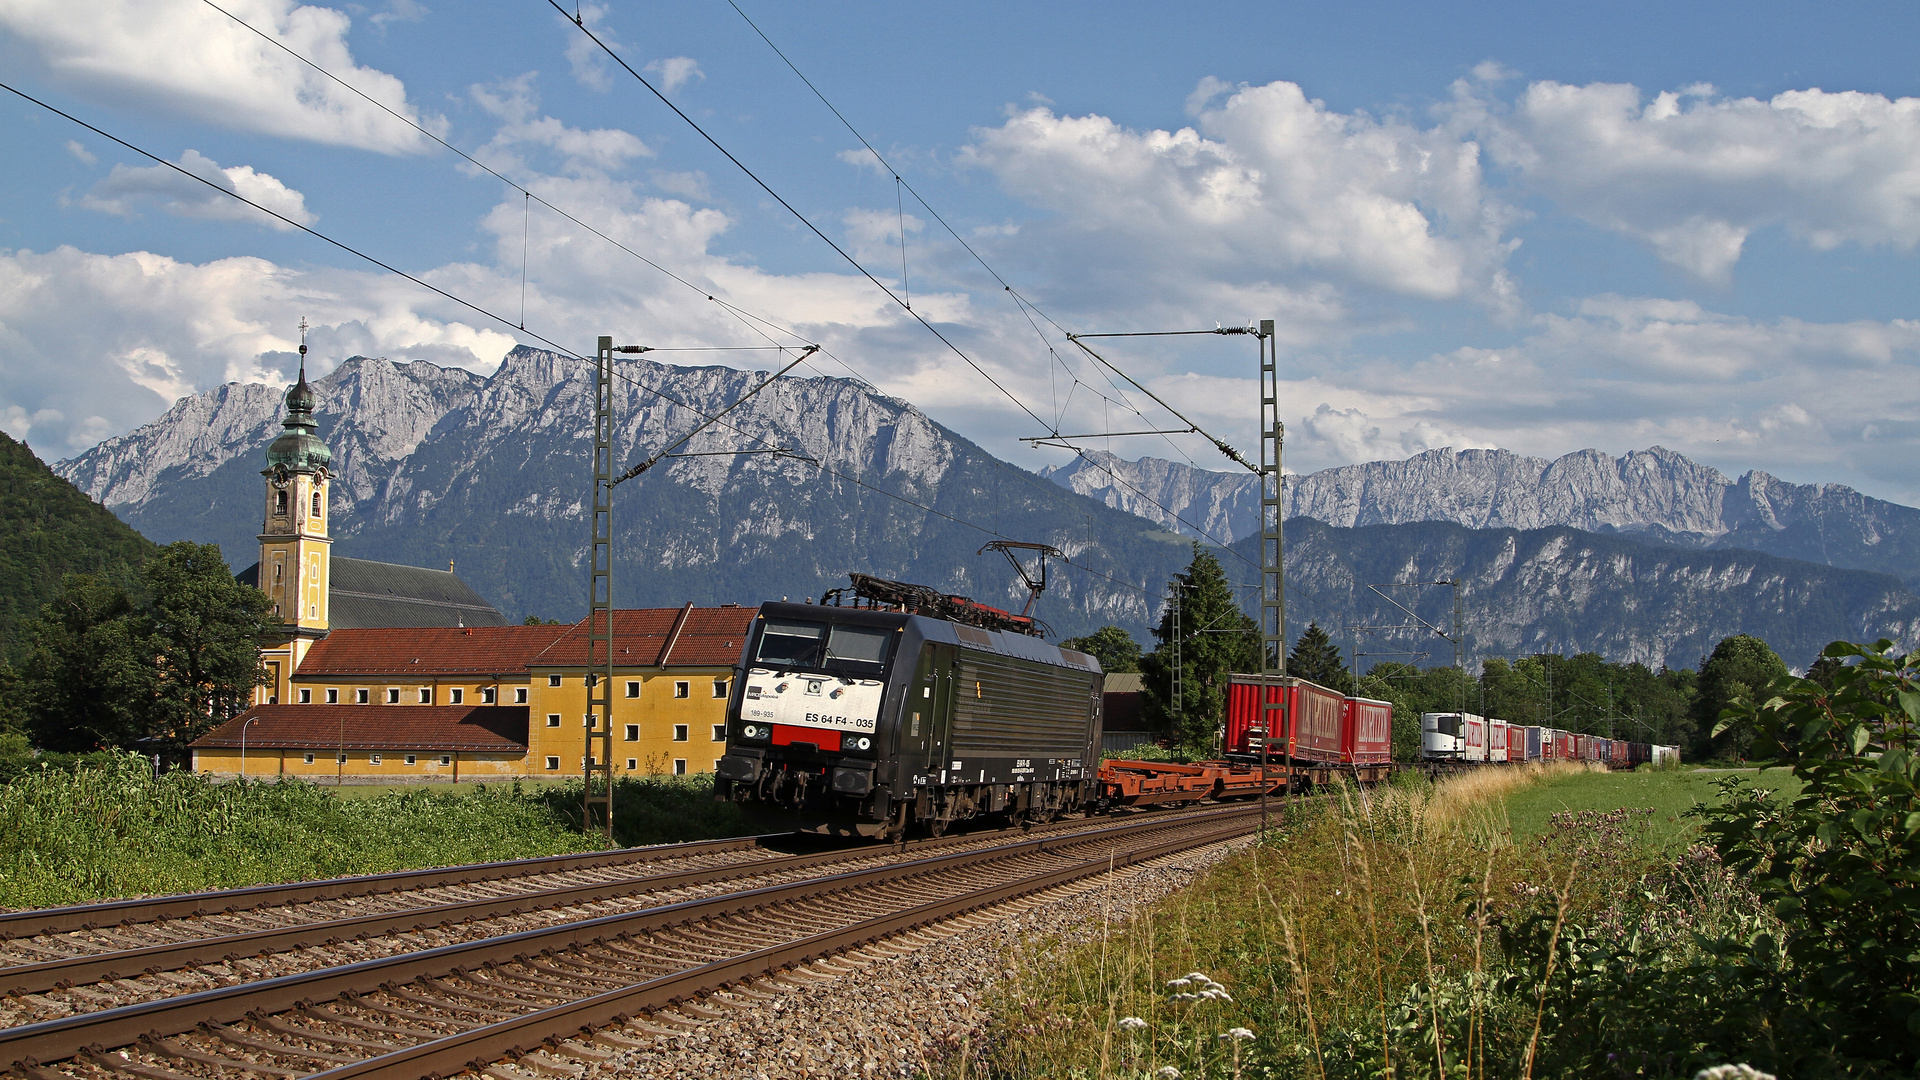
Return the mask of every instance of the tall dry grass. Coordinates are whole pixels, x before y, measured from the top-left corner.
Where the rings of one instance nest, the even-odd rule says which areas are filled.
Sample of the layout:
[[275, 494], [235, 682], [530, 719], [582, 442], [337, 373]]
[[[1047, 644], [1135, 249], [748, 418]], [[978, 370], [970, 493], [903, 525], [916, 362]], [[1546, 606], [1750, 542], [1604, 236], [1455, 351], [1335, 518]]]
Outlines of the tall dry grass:
[[1008, 1076], [1171, 1077], [1266, 1075], [1320, 1078], [1527, 1076], [1528, 1045], [1536, 1042], [1545, 987], [1516, 987], [1500, 980], [1501, 929], [1529, 915], [1551, 914], [1557, 927], [1591, 912], [1645, 867], [1624, 856], [1605, 866], [1577, 823], [1545, 842], [1516, 845], [1504, 825], [1500, 801], [1516, 790], [1583, 770], [1579, 764], [1557, 764], [1466, 773], [1431, 785], [1419, 781], [1370, 791], [1344, 787], [1292, 811], [1282, 829], [1089, 947], [1037, 942], [1011, 959], [986, 1071]]

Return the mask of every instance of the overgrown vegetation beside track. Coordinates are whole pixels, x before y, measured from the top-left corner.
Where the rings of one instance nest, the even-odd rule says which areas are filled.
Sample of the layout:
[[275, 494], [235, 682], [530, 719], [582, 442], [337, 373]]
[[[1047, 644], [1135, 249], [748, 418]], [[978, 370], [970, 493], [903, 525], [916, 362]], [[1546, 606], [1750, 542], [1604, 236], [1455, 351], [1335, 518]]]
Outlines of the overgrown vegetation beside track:
[[[1302, 807], [1277, 834], [1094, 943], [1065, 949], [1043, 941], [1011, 959], [989, 1047], [965, 1068], [1005, 1077], [1609, 1077], [1690, 1077], [1700, 1068], [1739, 1061], [1783, 1077], [1913, 1077], [1920, 1032], [1920, 815], [1910, 743], [1920, 712], [1920, 669], [1882, 644], [1872, 650], [1839, 644], [1828, 653], [1847, 669], [1823, 682], [1785, 677], [1725, 717], [1794, 777], [1777, 795], [1736, 774], [1711, 795], [1690, 845], [1661, 807], [1553, 811], [1539, 831], [1510, 829], [1503, 805], [1548, 804], [1561, 791], [1598, 803], [1582, 786], [1642, 778], [1490, 769], [1432, 787], [1417, 780]], [[1666, 788], [1698, 786], [1661, 776]]]
[[[599, 848], [601, 840], [578, 832], [579, 784], [524, 791], [513, 785], [465, 785], [456, 790], [423, 788], [366, 799], [340, 799], [326, 788], [303, 782], [213, 781], [181, 771], [154, 777], [149, 763], [136, 756], [99, 755], [71, 769], [33, 769], [0, 786], [0, 906], [48, 906], [135, 895], [180, 892], [558, 854]], [[622, 781], [616, 793], [616, 841], [628, 845], [708, 838], [746, 832], [732, 807], [710, 801], [710, 781], [694, 777]]]

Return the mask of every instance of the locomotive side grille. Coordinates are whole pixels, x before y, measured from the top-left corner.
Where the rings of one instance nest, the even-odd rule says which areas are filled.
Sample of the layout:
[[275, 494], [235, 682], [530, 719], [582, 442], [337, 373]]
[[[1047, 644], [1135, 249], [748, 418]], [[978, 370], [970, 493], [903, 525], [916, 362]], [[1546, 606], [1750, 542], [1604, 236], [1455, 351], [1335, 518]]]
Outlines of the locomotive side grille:
[[1094, 696], [1091, 676], [996, 655], [963, 651], [958, 667], [952, 748], [954, 757], [1030, 755], [1078, 758], [1088, 753]]

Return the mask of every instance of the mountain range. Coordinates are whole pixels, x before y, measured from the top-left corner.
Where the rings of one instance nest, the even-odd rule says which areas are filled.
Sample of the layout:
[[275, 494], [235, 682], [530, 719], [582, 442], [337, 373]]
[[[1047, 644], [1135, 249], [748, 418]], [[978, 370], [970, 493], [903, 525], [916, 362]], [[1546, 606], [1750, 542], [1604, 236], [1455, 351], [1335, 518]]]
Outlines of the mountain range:
[[[1920, 512], [1839, 487], [1788, 485], [1757, 471], [1736, 480], [1658, 447], [1616, 459], [1592, 450], [1549, 461], [1498, 451], [1440, 451], [1288, 478], [1288, 568], [1295, 630], [1311, 617], [1332, 628], [1383, 619], [1367, 583], [1462, 578], [1470, 635], [1487, 650], [1597, 650], [1614, 659], [1692, 665], [1724, 635], [1745, 630], [1771, 640], [1800, 665], [1803, 637], [1920, 636]], [[1228, 546], [1222, 557], [1237, 576], [1258, 580], [1254, 479], [1149, 458], [1131, 462], [1097, 452], [1037, 475], [1000, 460], [905, 402], [849, 379], [782, 378], [679, 452], [615, 493], [615, 600], [622, 605], [740, 602], [819, 595], [853, 570], [917, 581], [1015, 609], [1026, 599], [1009, 565], [980, 546], [996, 537], [1056, 544], [1072, 565], [1055, 568], [1037, 612], [1064, 635], [1114, 622], [1144, 638], [1197, 533]], [[420, 362], [351, 358], [317, 383], [320, 429], [337, 466], [332, 527], [337, 554], [420, 565], [450, 563], [507, 614], [573, 618], [584, 608], [591, 437], [591, 365], [521, 346], [490, 377]], [[280, 432], [282, 388], [233, 383], [177, 402], [163, 417], [54, 466], [57, 472], [152, 539], [218, 540], [237, 570], [253, 561], [261, 512], [263, 447]], [[623, 359], [615, 395], [617, 463], [640, 461], [759, 384], [765, 373], [668, 365]]]
[[[1751, 550], [1829, 565], [1895, 574], [1912, 587], [1920, 587], [1920, 510], [1870, 497], [1842, 485], [1794, 485], [1757, 470], [1735, 479], [1657, 445], [1616, 458], [1590, 448], [1550, 460], [1499, 450], [1431, 450], [1401, 461], [1375, 461], [1289, 477], [1283, 493], [1284, 513], [1345, 527], [1445, 521], [1476, 529], [1535, 529], [1564, 526], [1587, 531], [1630, 533], [1640, 539], [1672, 546]], [[1091, 451], [1067, 465], [1041, 471], [1055, 482], [1188, 535], [1229, 543], [1258, 531], [1259, 491], [1256, 478], [1247, 472], [1221, 472], [1149, 457], [1130, 462], [1103, 451]]]

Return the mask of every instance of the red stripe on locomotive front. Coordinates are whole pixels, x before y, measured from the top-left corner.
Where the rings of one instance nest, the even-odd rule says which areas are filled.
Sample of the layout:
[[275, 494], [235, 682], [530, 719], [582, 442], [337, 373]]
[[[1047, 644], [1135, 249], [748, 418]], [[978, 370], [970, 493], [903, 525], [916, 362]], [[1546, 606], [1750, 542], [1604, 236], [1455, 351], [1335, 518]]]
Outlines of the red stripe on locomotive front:
[[838, 752], [841, 748], [841, 732], [837, 730], [779, 724], [773, 724], [772, 729], [771, 744], [777, 746], [784, 746], [799, 742], [814, 744], [819, 750]]

